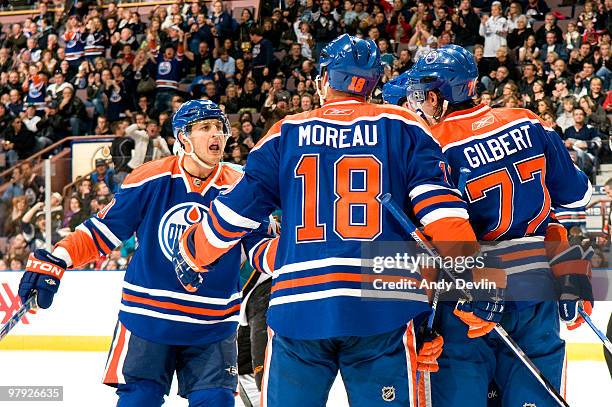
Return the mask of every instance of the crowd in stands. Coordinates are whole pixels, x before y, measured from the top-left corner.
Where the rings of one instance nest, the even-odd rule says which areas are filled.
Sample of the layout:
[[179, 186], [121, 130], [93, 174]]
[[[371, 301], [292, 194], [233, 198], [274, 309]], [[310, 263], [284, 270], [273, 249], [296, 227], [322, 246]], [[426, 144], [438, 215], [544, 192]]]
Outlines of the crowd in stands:
[[[248, 8], [228, 9], [222, 1], [179, 1], [167, 6], [156, 6], [143, 14], [125, 4], [79, 0], [65, 13], [58, 2], [40, 1], [30, 17], [2, 28], [0, 44], [0, 170], [13, 167], [36, 152], [69, 136], [112, 134], [118, 136], [112, 143], [112, 162], [100, 162], [93, 174], [82, 179], [70, 196], [53, 195], [54, 240], [75, 227], [79, 222], [105, 205], [127, 174], [144, 162], [170, 155], [174, 141], [171, 125], [172, 114], [186, 99], [205, 98], [220, 104], [231, 120], [231, 136], [225, 148], [225, 160], [243, 165], [250, 150], [274, 123], [288, 114], [312, 110], [320, 105], [315, 86], [320, 50], [340, 34], [347, 33], [373, 39], [381, 51], [386, 70], [372, 99], [381, 103], [381, 85], [410, 68], [415, 60], [430, 50], [453, 43], [473, 51], [479, 68], [478, 101], [496, 107], [522, 107], [532, 110], [559, 133], [576, 164], [594, 180], [600, 163], [612, 161], [609, 139], [612, 108], [612, 65], [611, 60], [612, 0], [585, 1], [564, 0], [564, 5], [574, 4], [576, 13], [545, 0], [508, 1], [470, 0], [261, 0], [257, 13]], [[43, 185], [26, 161], [12, 170], [10, 179], [0, 181], [11, 184], [0, 199], [0, 237], [10, 237], [0, 259], [0, 268], [20, 268], [28, 252], [41, 244], [44, 219], [40, 213]], [[123, 267], [129, 256], [129, 249], [123, 249], [95, 267]]]

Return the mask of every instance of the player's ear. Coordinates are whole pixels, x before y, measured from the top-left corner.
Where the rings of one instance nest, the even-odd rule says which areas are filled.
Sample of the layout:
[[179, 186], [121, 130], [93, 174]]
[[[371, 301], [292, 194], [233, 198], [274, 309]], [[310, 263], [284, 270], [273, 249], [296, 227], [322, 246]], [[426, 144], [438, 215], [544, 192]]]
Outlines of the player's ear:
[[438, 108], [438, 107], [441, 102], [438, 97], [438, 95], [434, 92], [431, 91], [427, 92], [427, 98], [430, 103], [434, 109], [434, 110]]

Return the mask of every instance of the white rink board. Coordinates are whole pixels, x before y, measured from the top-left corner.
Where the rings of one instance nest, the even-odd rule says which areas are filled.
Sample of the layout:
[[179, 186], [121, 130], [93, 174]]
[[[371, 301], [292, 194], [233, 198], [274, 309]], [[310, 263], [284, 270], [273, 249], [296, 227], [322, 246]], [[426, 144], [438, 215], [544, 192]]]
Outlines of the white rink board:
[[[11, 334], [18, 335], [97, 336], [111, 336], [115, 325], [121, 293], [122, 271], [70, 271], [65, 274], [51, 310], [42, 310], [36, 315], [29, 315], [30, 323], [18, 325]], [[0, 406], [84, 406], [113, 406], [116, 402], [114, 390], [100, 383], [106, 358], [106, 352], [76, 352], [0, 351], [0, 385], [64, 385], [64, 402], [27, 403], [23, 402], [9, 403], [1, 401]], [[568, 401], [572, 407], [608, 406], [612, 397], [612, 382], [604, 363], [591, 361], [571, 361], [568, 365]], [[16, 295], [21, 272], [0, 272], [0, 295], [4, 301], [10, 303], [10, 299], [2, 284], [8, 284], [12, 293]], [[563, 332], [564, 338], [572, 343], [598, 343], [598, 339], [586, 326], [572, 332]], [[612, 309], [612, 302], [596, 304], [593, 316], [595, 323], [604, 330]], [[343, 407], [348, 405], [345, 393], [339, 378], [333, 387], [328, 406]], [[167, 399], [166, 406], [187, 406], [186, 401], [173, 394]], [[5, 315], [0, 311], [0, 319]]]

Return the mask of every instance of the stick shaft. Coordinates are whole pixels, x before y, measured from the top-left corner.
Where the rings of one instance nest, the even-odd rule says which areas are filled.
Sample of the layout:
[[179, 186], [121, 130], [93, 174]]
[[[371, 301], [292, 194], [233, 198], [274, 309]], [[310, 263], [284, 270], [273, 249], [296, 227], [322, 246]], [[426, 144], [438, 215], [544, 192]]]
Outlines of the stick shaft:
[[608, 352], [612, 355], [612, 343], [601, 330], [599, 330], [593, 322], [589, 315], [579, 306], [578, 311], [585, 321], [595, 333], [603, 343], [604, 346]]
[[4, 339], [8, 334], [18, 323], [26, 313], [32, 309], [36, 308], [36, 295], [34, 294], [29, 297], [25, 304], [23, 304], [20, 308], [7, 322], [0, 330], [0, 341]]

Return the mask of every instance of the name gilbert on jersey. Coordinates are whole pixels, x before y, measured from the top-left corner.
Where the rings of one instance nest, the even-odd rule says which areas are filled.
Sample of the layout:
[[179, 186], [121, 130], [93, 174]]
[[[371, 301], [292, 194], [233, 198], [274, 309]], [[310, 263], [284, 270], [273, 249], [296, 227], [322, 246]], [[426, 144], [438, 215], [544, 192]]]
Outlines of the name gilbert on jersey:
[[530, 125], [524, 125], [497, 136], [489, 138], [481, 142], [477, 142], [471, 146], [463, 148], [464, 154], [469, 164], [472, 168], [476, 168], [482, 165], [502, 160], [506, 157], [528, 148], [532, 147], [532, 142], [528, 130]]
[[323, 145], [336, 148], [346, 148], [362, 146], [375, 146], [378, 142], [378, 129], [376, 125], [366, 124], [358, 124], [353, 127], [342, 128], [319, 125], [310, 125], [299, 126], [299, 146], [307, 146], [314, 145], [318, 146]]

